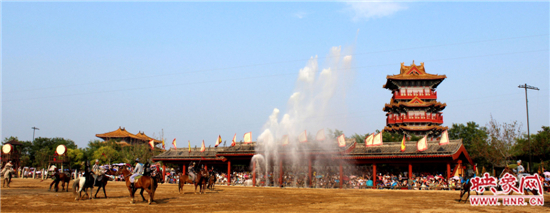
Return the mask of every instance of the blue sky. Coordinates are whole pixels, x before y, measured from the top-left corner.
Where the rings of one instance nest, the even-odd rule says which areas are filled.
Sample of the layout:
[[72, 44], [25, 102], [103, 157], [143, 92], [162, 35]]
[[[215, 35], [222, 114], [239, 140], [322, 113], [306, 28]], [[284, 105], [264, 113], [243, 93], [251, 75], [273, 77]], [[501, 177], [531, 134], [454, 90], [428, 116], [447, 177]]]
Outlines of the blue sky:
[[238, 2], [163, 2], [159, 3], [139, 2], [22, 2], [3, 2], [2, 6], [2, 137], [16, 136], [23, 140], [32, 140], [32, 126], [40, 127], [36, 137], [62, 137], [72, 139], [82, 148], [99, 133], [109, 132], [121, 126], [134, 133], [142, 131], [151, 136], [158, 136], [162, 130], [169, 141], [176, 137], [180, 146], [186, 146], [188, 140], [198, 146], [204, 138], [207, 145], [213, 145], [218, 135], [229, 142], [236, 132], [239, 141], [245, 132], [252, 131], [255, 140], [274, 108], [285, 110], [289, 98], [294, 91], [299, 70], [303, 68], [310, 57], [319, 56], [320, 68], [332, 47], [353, 48], [354, 78], [350, 80], [345, 97], [345, 108], [328, 128], [342, 130], [348, 135], [355, 133], [365, 134], [385, 126], [384, 104], [390, 102], [391, 92], [382, 88], [387, 75], [399, 73], [400, 63], [424, 62], [427, 73], [444, 74], [448, 76], [438, 88], [438, 100], [449, 105], [443, 112], [445, 125], [474, 121], [484, 126], [492, 117], [501, 122], [520, 121], [526, 132], [525, 93], [517, 86], [525, 83], [539, 87], [540, 91], [529, 91], [529, 106], [531, 133], [549, 125], [549, 2], [509, 2], [457, 3], [439, 2], [349, 3], [343, 2], [305, 3], [275, 2], [264, 3]]

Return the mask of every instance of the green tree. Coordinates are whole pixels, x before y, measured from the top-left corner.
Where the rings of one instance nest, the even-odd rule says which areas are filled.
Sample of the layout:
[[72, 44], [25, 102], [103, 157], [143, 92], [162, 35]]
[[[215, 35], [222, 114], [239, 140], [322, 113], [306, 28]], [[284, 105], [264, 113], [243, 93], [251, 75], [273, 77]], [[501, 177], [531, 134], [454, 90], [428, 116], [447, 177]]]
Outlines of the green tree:
[[477, 138], [482, 138], [486, 137], [487, 133], [487, 129], [488, 128], [479, 126], [478, 124], [472, 121], [466, 123], [466, 125], [453, 123], [451, 128], [448, 131], [449, 135], [449, 139], [454, 140], [458, 139], [462, 139], [464, 141], [462, 141], [466, 150], [470, 151], [470, 149], [472, 145], [473, 140]]
[[329, 135], [329, 137], [332, 137], [332, 139], [335, 139], [341, 135], [345, 133], [344, 132], [340, 130], [336, 129], [334, 131], [330, 129], [328, 129]]
[[71, 162], [70, 163], [71, 168], [76, 169], [74, 168], [83, 169], [81, 166], [81, 164], [84, 158], [84, 151], [83, 153], [82, 149], [67, 149], [67, 154]]
[[[514, 156], [517, 158], [527, 160], [525, 159], [529, 159], [529, 154], [531, 151], [534, 162], [545, 162], [550, 160], [550, 127], [546, 126], [543, 126], [542, 129], [535, 134], [531, 134], [530, 139], [531, 137], [531, 145], [529, 146], [527, 135], [525, 133], [522, 137], [518, 138], [517, 142], [514, 148]], [[544, 168], [549, 167], [547, 163]], [[531, 147], [531, 149], [528, 148]]]
[[112, 147], [110, 146], [103, 146], [96, 150], [93, 154], [93, 159], [97, 159], [99, 160], [101, 164], [112, 163], [113, 161], [113, 163], [119, 160], [119, 152]]

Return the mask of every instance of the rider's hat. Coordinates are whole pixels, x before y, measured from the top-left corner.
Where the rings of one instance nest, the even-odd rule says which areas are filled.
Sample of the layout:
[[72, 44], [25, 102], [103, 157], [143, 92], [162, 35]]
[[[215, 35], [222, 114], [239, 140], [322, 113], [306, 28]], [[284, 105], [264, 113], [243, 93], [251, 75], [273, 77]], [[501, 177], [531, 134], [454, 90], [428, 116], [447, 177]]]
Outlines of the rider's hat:
[[521, 163], [523, 161], [519, 160], [518, 159], [517, 163]]
[[135, 162], [139, 162], [139, 158], [137, 158], [136, 157]]
[[99, 162], [98, 158], [97, 160], [96, 158], [95, 162]]
[[191, 163], [194, 165], [195, 165], [195, 162]]

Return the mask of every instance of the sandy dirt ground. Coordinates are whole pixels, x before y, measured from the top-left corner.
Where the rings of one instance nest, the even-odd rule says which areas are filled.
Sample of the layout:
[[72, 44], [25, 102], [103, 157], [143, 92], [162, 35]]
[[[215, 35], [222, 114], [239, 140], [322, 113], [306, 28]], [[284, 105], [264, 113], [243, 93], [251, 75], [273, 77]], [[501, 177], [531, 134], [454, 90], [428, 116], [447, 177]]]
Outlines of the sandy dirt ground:
[[[194, 187], [185, 184], [183, 194], [178, 193], [177, 184], [164, 184], [159, 186], [155, 195], [155, 202], [150, 205], [145, 202], [141, 202], [141, 197], [137, 195], [135, 204], [130, 204], [129, 193], [123, 182], [110, 182], [107, 186], [107, 199], [101, 190], [98, 194], [99, 199], [75, 201], [72, 191], [66, 192], [60, 192], [48, 191], [50, 180], [42, 182], [37, 179], [14, 179], [10, 188], [1, 188], [1, 212], [151, 212], [209, 212], [213, 211], [232, 212], [394, 212], [468, 212], [472, 211], [493, 212], [550, 212], [550, 196], [545, 194], [545, 206], [537, 206], [514, 207], [506, 206], [472, 206], [468, 203], [458, 203], [459, 191], [424, 191], [388, 190], [327, 189], [279, 188], [258, 188], [234, 186], [233, 187], [219, 186], [213, 191], [207, 190], [206, 194], [194, 194]], [[144, 192], [146, 200], [148, 195]]]

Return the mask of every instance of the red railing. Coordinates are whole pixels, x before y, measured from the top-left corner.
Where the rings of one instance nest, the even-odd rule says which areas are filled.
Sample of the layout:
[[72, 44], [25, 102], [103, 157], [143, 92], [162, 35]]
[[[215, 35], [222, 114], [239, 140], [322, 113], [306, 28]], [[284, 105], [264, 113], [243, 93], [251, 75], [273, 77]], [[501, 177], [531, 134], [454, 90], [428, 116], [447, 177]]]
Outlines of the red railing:
[[395, 91], [393, 97], [395, 99], [411, 99], [417, 96], [423, 99], [437, 99], [437, 92], [435, 92], [430, 90], [427, 94], [425, 91], [419, 92], [409, 92], [405, 89], [406, 90], [402, 93], [399, 91]]
[[437, 115], [429, 116], [424, 115], [420, 116], [413, 116], [405, 115], [399, 116], [395, 115], [390, 118], [390, 116], [387, 117], [387, 124], [405, 123], [409, 123], [413, 122], [418, 123], [435, 123], [442, 124], [443, 122], [443, 116], [438, 114]]

